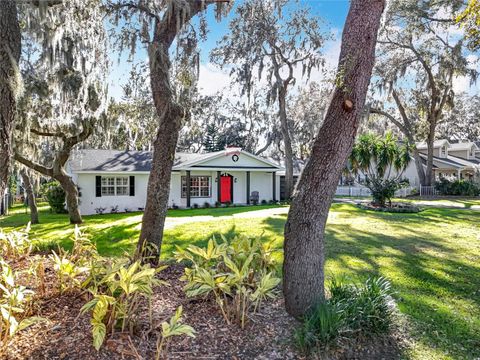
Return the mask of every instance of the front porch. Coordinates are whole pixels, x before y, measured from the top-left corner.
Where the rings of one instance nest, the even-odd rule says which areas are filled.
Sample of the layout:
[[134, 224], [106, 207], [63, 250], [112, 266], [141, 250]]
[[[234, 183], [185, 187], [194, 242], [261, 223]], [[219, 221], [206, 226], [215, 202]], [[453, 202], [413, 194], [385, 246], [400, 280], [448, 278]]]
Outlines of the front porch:
[[172, 173], [170, 197], [169, 202], [169, 206], [173, 207], [177, 206], [181, 208], [204, 207], [207, 202], [209, 206], [214, 206], [219, 203], [222, 204], [232, 204], [247, 205], [252, 204], [252, 201], [264, 202], [277, 201], [279, 198], [279, 189], [278, 178], [275, 171], [256, 170], [252, 169], [240, 171], [238, 169], [226, 168], [219, 170], [183, 170]]

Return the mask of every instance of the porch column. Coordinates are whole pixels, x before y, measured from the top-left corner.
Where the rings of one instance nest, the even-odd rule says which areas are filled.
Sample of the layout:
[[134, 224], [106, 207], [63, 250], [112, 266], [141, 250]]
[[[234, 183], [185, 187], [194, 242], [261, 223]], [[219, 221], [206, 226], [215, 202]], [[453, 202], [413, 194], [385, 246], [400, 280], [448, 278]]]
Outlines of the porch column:
[[250, 171], [247, 171], [246, 174], [246, 201], [249, 206], [250, 203]]
[[221, 198], [221, 171], [217, 171], [217, 201], [220, 202]]
[[273, 191], [272, 198], [275, 203], [276, 199], [276, 172], [272, 172], [272, 189]]
[[459, 181], [461, 178], [461, 169], [458, 169], [457, 172], [457, 176]]
[[191, 207], [191, 187], [190, 176], [190, 172], [188, 169], [186, 172], [186, 207], [189, 208]]

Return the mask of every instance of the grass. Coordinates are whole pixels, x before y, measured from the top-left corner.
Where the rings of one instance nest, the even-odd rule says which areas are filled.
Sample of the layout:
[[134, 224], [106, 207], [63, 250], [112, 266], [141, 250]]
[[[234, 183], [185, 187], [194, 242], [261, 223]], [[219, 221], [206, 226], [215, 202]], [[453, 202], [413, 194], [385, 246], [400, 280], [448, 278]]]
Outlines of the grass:
[[[391, 281], [400, 311], [407, 315], [415, 344], [408, 356], [417, 359], [480, 359], [480, 213], [476, 211], [438, 208], [429, 208], [418, 214], [400, 214], [372, 212], [361, 210], [351, 204], [332, 204], [327, 226], [326, 243], [326, 275], [345, 276], [363, 282], [368, 276], [383, 276]], [[183, 224], [166, 231], [162, 256], [165, 260], [171, 258], [176, 245], [183, 247], [192, 243], [202, 246], [214, 233], [229, 236], [242, 233], [252, 236], [263, 236], [266, 241], [271, 241], [278, 250], [278, 259], [282, 257], [283, 228], [286, 216], [243, 218], [222, 218], [211, 221]], [[100, 253], [106, 255], [118, 255], [133, 249], [140, 229], [141, 213], [86, 216], [84, 228], [96, 240]], [[44, 244], [56, 242], [68, 247], [73, 228], [67, 224], [66, 216], [49, 214], [42, 210], [40, 218], [42, 224], [32, 227], [32, 236]], [[250, 210], [246, 208], [224, 208], [220, 209], [174, 210], [168, 214], [173, 217], [179, 216], [202, 215], [222, 216]], [[0, 220], [0, 228], [10, 228], [22, 226], [28, 221], [28, 216], [15, 209], [16, 213]], [[266, 207], [252, 207], [256, 210]]]

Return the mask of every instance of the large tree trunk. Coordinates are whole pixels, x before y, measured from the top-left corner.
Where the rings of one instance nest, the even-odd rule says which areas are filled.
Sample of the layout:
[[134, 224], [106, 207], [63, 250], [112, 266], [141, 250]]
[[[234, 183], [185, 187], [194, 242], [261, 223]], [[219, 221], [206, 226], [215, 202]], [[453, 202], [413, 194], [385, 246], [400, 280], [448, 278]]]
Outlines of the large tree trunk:
[[137, 246], [137, 257], [148, 257], [152, 263], [158, 262], [161, 251], [164, 225], [167, 211], [172, 167], [174, 162], [176, 145], [183, 120], [186, 114], [185, 109], [175, 101], [174, 94], [171, 87], [170, 76], [171, 63], [169, 57], [169, 49], [175, 39], [177, 32], [206, 6], [216, 1], [198, 1], [191, 4], [190, 8], [186, 15], [172, 14], [156, 21], [153, 40], [149, 47], [149, 58], [151, 87], [154, 103], [159, 119], [157, 136], [154, 142], [152, 165], [147, 190], [147, 198], [140, 236]]
[[416, 168], [418, 177], [419, 177], [420, 186], [424, 186], [426, 182], [425, 172], [424, 169], [423, 162], [420, 156], [419, 151], [415, 148], [413, 151], [413, 156], [415, 163]]
[[324, 300], [324, 232], [329, 210], [340, 176], [353, 145], [371, 76], [375, 58], [375, 48], [380, 21], [386, 0], [352, 0], [343, 33], [341, 50], [336, 83], [340, 84], [335, 89], [322, 126], [314, 143], [311, 156], [296, 187], [285, 228], [284, 259], [283, 271], [284, 275], [283, 289], [287, 311], [298, 318], [318, 302]]
[[53, 178], [57, 180], [66, 194], [66, 203], [70, 221], [71, 224], [81, 224], [83, 221], [79, 210], [78, 195], [78, 190], [76, 185], [73, 181], [71, 177], [64, 173], [60, 174], [54, 174]]
[[427, 161], [425, 173], [425, 186], [432, 186], [434, 181], [433, 172], [433, 159], [434, 143], [436, 127], [436, 122], [434, 119], [430, 119], [429, 124], [429, 133], [427, 137]]
[[27, 201], [30, 211], [31, 221], [30, 219], [31, 224], [37, 224], [39, 223], [38, 212], [35, 195], [31, 180], [29, 175], [26, 170], [22, 170], [21, 173], [22, 178], [24, 187], [25, 189]]
[[16, 98], [20, 85], [20, 75], [18, 66], [21, 50], [21, 36], [16, 5], [15, 0], [4, 0], [0, 2], [0, 198], [3, 197], [8, 186], [8, 178], [11, 167], [12, 148], [11, 139], [14, 126], [14, 122], [16, 109]]
[[286, 101], [287, 91], [286, 86], [282, 86], [279, 90], [278, 96], [279, 106], [279, 115], [284, 146], [285, 154], [285, 199], [290, 200], [294, 185], [293, 180], [293, 153], [292, 144], [287, 118]]

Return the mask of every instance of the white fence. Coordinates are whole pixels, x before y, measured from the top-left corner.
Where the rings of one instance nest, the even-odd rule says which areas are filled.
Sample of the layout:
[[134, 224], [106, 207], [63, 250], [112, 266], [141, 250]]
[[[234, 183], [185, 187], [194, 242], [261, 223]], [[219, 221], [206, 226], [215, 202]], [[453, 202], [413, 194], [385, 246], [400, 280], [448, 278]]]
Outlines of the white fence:
[[[340, 196], [364, 197], [371, 196], [371, 192], [368, 188], [360, 186], [338, 186], [335, 195]], [[406, 197], [411, 194], [417, 188], [413, 187], [405, 187], [400, 189], [395, 192], [395, 197]]]
[[420, 191], [420, 196], [434, 196], [438, 195], [438, 191], [436, 190], [434, 186], [421, 186], [419, 187]]

